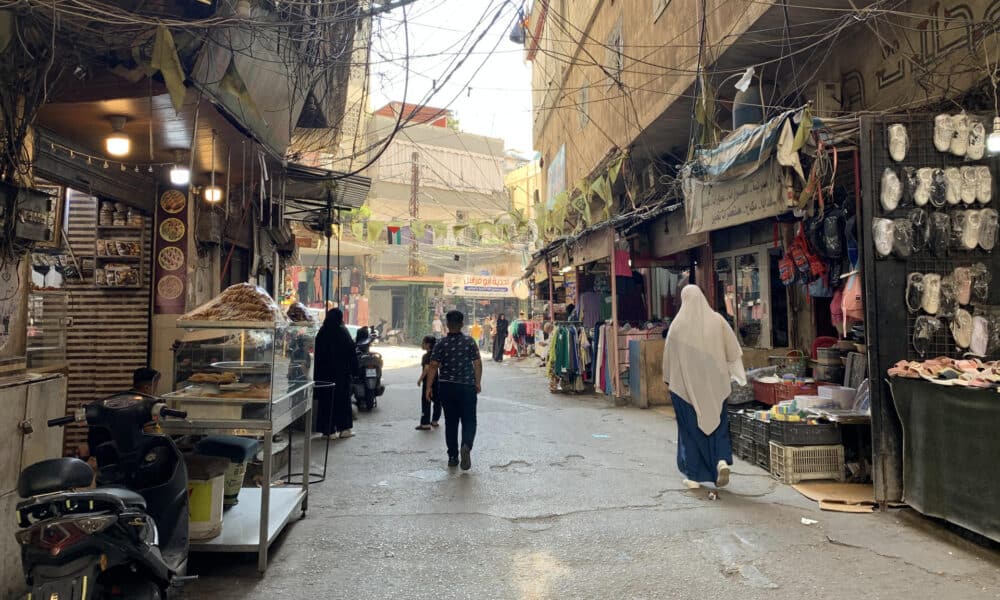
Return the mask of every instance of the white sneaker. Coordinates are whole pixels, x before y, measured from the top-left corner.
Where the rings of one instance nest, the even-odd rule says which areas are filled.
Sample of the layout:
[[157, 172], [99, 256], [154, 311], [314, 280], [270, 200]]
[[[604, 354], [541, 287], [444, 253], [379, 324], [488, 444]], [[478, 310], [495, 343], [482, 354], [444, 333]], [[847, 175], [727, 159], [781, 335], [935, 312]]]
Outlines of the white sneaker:
[[972, 315], [964, 309], [958, 309], [950, 324], [951, 331], [956, 343], [960, 348], [964, 349], [970, 347], [973, 330], [973, 322]]
[[996, 246], [998, 234], [1000, 216], [996, 209], [988, 208], [980, 211], [981, 219], [978, 242], [980, 247], [987, 251], [991, 251]]
[[977, 194], [978, 184], [978, 179], [975, 167], [962, 167], [960, 171], [961, 177], [961, 184], [960, 195], [962, 202], [968, 205], [975, 203]]
[[721, 488], [728, 485], [730, 477], [730, 467], [724, 460], [720, 460], [717, 465], [717, 472], [716, 487]]
[[978, 166], [974, 168], [976, 176], [976, 200], [982, 204], [987, 204], [991, 201], [993, 182], [991, 173], [989, 167], [985, 166]]
[[345, 430], [340, 432], [339, 435], [340, 438], [350, 438], [354, 436], [355, 435], [352, 430], [348, 429], [350, 430]]
[[981, 228], [983, 220], [981, 212], [977, 210], [970, 210], [965, 212], [967, 213], [964, 226], [961, 237], [961, 245], [964, 250], [973, 250], [979, 245]]
[[917, 186], [914, 195], [914, 201], [917, 206], [923, 206], [927, 205], [930, 199], [933, 170], [932, 168], [921, 168], [917, 170]]
[[940, 152], [945, 152], [949, 151], [950, 146], [954, 132], [954, 127], [952, 121], [952, 116], [948, 114], [938, 114], [934, 120], [934, 130], [933, 139], [935, 148]]
[[683, 484], [689, 489], [698, 489], [701, 487], [700, 483], [687, 479], [683, 479]]
[[888, 139], [889, 151], [891, 158], [897, 162], [902, 162], [905, 158], [909, 144], [907, 132], [905, 126], [901, 124], [891, 124], [888, 129]]
[[945, 168], [945, 178], [947, 183], [946, 194], [946, 202], [950, 205], [957, 205], [962, 198], [962, 193], [963, 189], [962, 185], [963, 181], [962, 175], [962, 171], [955, 167]]
[[978, 119], [973, 119], [970, 126], [968, 148], [966, 154], [967, 158], [974, 160], [978, 160], [982, 159], [985, 153], [986, 135], [986, 130], [983, 122]]
[[877, 218], [873, 218], [873, 234], [875, 249], [879, 256], [883, 258], [889, 256], [892, 252], [894, 241], [894, 223], [891, 219]]
[[953, 133], [949, 148], [950, 152], [956, 156], [965, 156], [967, 152], [969, 143], [970, 121], [968, 115], [963, 112], [952, 117]]
[[898, 207], [902, 194], [902, 185], [894, 169], [890, 168], [886, 168], [883, 173], [881, 184], [882, 184], [880, 199], [884, 212], [892, 212]]
[[939, 274], [929, 273], [924, 275], [924, 291], [922, 307], [925, 312], [932, 315], [936, 314], [939, 308], [940, 298], [940, 289], [941, 277]]

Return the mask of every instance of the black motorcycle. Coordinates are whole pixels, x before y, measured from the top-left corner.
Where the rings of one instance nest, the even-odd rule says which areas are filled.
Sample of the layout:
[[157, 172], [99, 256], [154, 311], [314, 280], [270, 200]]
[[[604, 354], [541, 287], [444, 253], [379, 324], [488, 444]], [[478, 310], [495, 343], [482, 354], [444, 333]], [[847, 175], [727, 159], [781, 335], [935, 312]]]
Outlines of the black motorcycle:
[[359, 410], [366, 411], [372, 411], [377, 405], [377, 397], [384, 395], [385, 387], [381, 382], [382, 377], [383, 361], [382, 357], [379, 353], [371, 352], [370, 347], [373, 338], [362, 334], [356, 342], [356, 349], [359, 366], [359, 370], [353, 378], [352, 387], [352, 393]]
[[188, 557], [188, 477], [183, 457], [173, 441], [159, 431], [158, 420], [164, 417], [186, 418], [185, 412], [172, 410], [155, 397], [130, 392], [114, 395], [86, 407], [75, 414], [48, 421], [49, 427], [85, 420], [89, 428], [88, 441], [98, 466], [95, 488], [88, 489], [94, 481], [94, 469], [78, 458], [59, 458], [42, 461], [25, 468], [18, 478], [18, 493], [24, 500], [16, 507], [17, 539], [21, 547], [23, 571], [31, 592], [28, 599], [116, 600], [162, 600], [171, 584], [183, 579]]

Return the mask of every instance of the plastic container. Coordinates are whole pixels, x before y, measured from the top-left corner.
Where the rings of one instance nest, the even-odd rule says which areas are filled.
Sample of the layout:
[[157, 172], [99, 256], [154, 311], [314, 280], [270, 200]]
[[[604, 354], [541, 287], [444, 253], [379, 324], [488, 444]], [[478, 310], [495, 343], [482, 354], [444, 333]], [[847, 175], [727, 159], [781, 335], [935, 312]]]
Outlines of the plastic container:
[[229, 462], [225, 475], [224, 508], [228, 509], [238, 504], [238, 496], [243, 484], [248, 462], [252, 460], [259, 448], [260, 443], [255, 439], [233, 436], [223, 436], [208, 436], [197, 443], [195, 449], [199, 455], [225, 458]]
[[841, 430], [838, 425], [824, 423], [811, 425], [805, 422], [792, 422], [775, 420], [770, 423], [769, 440], [785, 446], [812, 446], [840, 444], [842, 440]]
[[225, 458], [195, 455], [184, 455], [188, 473], [189, 519], [189, 536], [191, 540], [206, 540], [218, 536], [222, 530], [225, 473], [229, 466], [229, 460]]
[[770, 442], [770, 470], [773, 477], [787, 484], [794, 484], [805, 480], [828, 479], [843, 481], [845, 477], [844, 456], [844, 449], [842, 445], [804, 446], [787, 446], [774, 442]]

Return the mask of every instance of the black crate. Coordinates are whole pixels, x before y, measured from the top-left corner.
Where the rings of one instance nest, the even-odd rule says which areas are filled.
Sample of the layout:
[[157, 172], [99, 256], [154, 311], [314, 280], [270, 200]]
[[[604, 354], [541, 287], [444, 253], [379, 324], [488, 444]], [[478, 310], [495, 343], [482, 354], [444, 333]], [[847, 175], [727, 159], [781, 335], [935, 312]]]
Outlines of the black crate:
[[754, 461], [757, 466], [769, 472], [770, 470], [770, 444], [760, 445], [754, 445]]
[[742, 413], [730, 413], [729, 426], [730, 434], [731, 438], [742, 434], [745, 425], [744, 424], [746, 420]]
[[769, 431], [768, 422], [762, 421], [755, 419], [749, 419], [745, 425], [744, 434], [749, 436], [757, 445], [766, 446], [769, 441]]
[[770, 440], [785, 446], [839, 445], [842, 441], [841, 430], [837, 424], [818, 424], [812, 425], [800, 422], [772, 421], [770, 425]]

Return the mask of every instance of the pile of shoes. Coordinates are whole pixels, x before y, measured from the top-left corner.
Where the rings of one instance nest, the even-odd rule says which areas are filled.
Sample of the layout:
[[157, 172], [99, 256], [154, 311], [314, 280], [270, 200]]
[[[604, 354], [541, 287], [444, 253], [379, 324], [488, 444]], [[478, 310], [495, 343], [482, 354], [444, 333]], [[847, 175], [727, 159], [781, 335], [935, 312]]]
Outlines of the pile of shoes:
[[[968, 309], [971, 304], [984, 304], [988, 299], [991, 274], [984, 263], [976, 263], [970, 266], [959, 266], [948, 274], [912, 272], [908, 274], [905, 295], [905, 304], [910, 314], [920, 314], [915, 318], [912, 343], [914, 348], [920, 356], [926, 355], [936, 334], [944, 329], [943, 319], [950, 321], [949, 328], [955, 343], [960, 350], [968, 350], [978, 356], [986, 355], [988, 338], [977, 337], [975, 333], [977, 318]], [[988, 322], [984, 319], [980, 326], [987, 326]], [[984, 344], [973, 344], [981, 338]]]
[[888, 376], [916, 379], [923, 379], [941, 385], [983, 388], [1000, 388], [1000, 362], [995, 361], [985, 362], [975, 359], [955, 359], [944, 357], [939, 357], [922, 361], [900, 361], [888, 370]]

